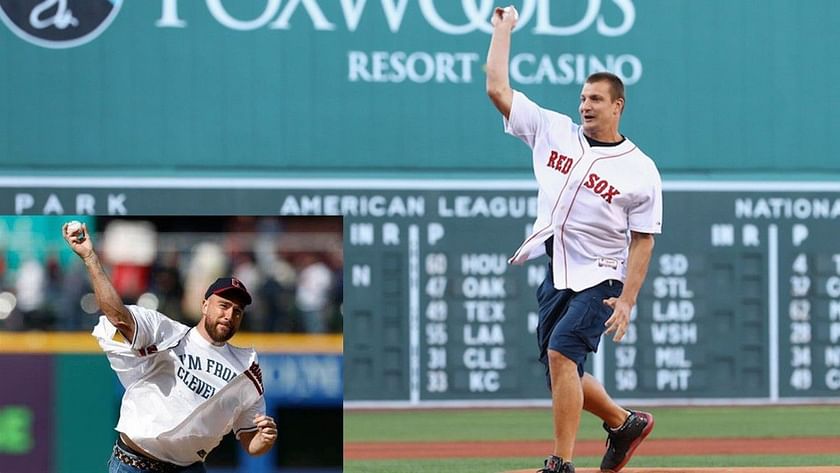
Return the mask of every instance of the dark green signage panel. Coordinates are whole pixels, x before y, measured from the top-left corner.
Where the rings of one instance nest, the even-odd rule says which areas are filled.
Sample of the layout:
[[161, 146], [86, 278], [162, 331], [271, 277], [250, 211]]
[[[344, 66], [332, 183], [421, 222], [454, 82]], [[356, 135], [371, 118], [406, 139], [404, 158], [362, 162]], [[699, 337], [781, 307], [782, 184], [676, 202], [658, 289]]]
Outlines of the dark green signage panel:
[[[543, 367], [536, 361], [536, 289], [545, 275], [545, 258], [510, 267], [506, 260], [526, 236], [537, 211], [533, 181], [456, 180], [448, 181], [402, 180], [144, 179], [53, 179], [40, 184], [25, 180], [17, 187], [7, 180], [0, 189], [0, 212], [7, 214], [238, 214], [345, 215], [345, 400], [360, 404], [513, 403], [547, 399]], [[835, 398], [840, 391], [840, 244], [836, 239], [840, 210], [840, 185], [823, 183], [665, 181], [665, 220], [628, 335], [620, 344], [606, 338], [587, 366], [620, 399], [690, 402], [740, 401], [745, 402], [808, 402]]]

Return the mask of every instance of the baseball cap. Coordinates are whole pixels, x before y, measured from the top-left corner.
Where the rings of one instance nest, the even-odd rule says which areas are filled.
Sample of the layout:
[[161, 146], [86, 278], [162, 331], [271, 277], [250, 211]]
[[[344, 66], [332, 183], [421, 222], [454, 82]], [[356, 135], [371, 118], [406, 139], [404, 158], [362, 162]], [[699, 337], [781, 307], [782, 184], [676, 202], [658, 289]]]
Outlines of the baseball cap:
[[236, 278], [230, 277], [225, 277], [223, 278], [219, 278], [212, 284], [208, 288], [205, 294], [205, 299], [206, 299], [215, 294], [220, 295], [227, 292], [236, 293], [239, 295], [246, 305], [250, 304], [253, 300], [242, 282]]

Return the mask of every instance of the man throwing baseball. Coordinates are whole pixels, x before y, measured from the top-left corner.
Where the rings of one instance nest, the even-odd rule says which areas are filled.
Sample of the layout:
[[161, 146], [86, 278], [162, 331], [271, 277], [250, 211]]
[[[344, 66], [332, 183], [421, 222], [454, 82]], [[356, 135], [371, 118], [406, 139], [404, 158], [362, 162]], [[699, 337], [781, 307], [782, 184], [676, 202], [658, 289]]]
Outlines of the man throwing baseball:
[[174, 472], [205, 472], [203, 461], [227, 432], [233, 431], [245, 450], [252, 455], [261, 455], [271, 448], [277, 436], [275, 421], [266, 415], [262, 380], [255, 350], [233, 347], [226, 342], [238, 331], [245, 307], [253, 301], [244, 285], [235, 278], [220, 278], [209, 287], [201, 304], [202, 317], [195, 327], [187, 327], [155, 311], [136, 306], [124, 305], [101, 265], [85, 225], [67, 224], [63, 227], [64, 238], [76, 254], [83, 260], [93, 286], [98, 305], [104, 314], [93, 332], [125, 389], [117, 427], [118, 435], [109, 464], [109, 473]]
[[653, 234], [661, 233], [662, 209], [661, 182], [655, 163], [619, 131], [619, 122], [625, 105], [624, 86], [618, 77], [609, 73], [592, 73], [581, 89], [579, 110], [580, 126], [569, 117], [540, 107], [510, 85], [508, 70], [511, 36], [518, 17], [513, 7], [497, 8], [492, 19], [493, 33], [487, 60], [487, 94], [504, 117], [505, 131], [523, 140], [532, 150], [533, 169], [538, 183], [538, 215], [531, 234], [510, 260], [516, 265], [546, 253], [549, 258], [547, 276], [537, 293], [539, 316], [537, 331], [541, 361], [546, 365], [548, 382], [551, 390], [555, 446], [539, 473], [573, 473], [575, 469], [571, 461], [582, 408], [603, 419], [608, 438], [607, 450], [601, 463], [601, 472], [617, 472], [626, 465], [637, 446], [653, 430], [654, 420], [650, 413], [629, 411], [617, 405], [595, 378], [582, 369], [588, 354], [597, 350], [602, 333], [614, 333], [613, 341], [620, 341], [625, 335], [632, 310], [646, 274], [654, 244]]

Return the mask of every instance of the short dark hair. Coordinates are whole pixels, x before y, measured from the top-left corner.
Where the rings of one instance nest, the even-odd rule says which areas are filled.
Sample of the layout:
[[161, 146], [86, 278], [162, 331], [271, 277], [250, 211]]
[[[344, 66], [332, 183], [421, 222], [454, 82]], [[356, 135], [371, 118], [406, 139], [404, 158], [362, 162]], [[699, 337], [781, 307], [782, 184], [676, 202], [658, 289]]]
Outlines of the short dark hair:
[[585, 83], [607, 82], [610, 86], [611, 93], [613, 102], [614, 101], [619, 98], [626, 101], [625, 96], [624, 85], [621, 79], [617, 75], [607, 72], [597, 72], [588, 76]]

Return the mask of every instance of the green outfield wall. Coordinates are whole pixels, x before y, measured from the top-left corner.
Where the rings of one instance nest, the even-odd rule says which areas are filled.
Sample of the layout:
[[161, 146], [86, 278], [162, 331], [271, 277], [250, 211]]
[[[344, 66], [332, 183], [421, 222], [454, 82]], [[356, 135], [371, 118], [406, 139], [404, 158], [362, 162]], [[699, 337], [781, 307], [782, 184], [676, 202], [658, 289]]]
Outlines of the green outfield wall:
[[[483, 64], [490, 37], [488, 20], [495, 2], [488, 0], [265, 0], [245, 3], [227, 0], [71, 1], [1, 0], [0, 5], [0, 130], [0, 165], [6, 173], [43, 175], [59, 173], [149, 175], [219, 172], [325, 175], [420, 172], [472, 175], [527, 173], [527, 150], [516, 140], [503, 136], [501, 120], [485, 96]], [[541, 0], [514, 0], [521, 14], [513, 42], [511, 68], [512, 85], [549, 107], [575, 116], [580, 85], [588, 73], [606, 69], [621, 75], [629, 86], [623, 131], [655, 159], [665, 175], [703, 176], [726, 173], [746, 176], [837, 173], [839, 161], [831, 158], [838, 119], [831, 104], [840, 103], [840, 91], [833, 82], [840, 70], [835, 51], [840, 39], [840, 5], [837, 1]]]
[[[616, 344], [606, 336], [587, 368], [622, 402], [672, 404], [785, 403], [836, 402], [840, 386], [840, 251], [835, 234], [840, 213], [840, 187], [798, 184], [666, 182], [663, 235], [658, 234], [652, 262], [625, 340]], [[529, 233], [536, 206], [534, 193], [526, 190], [478, 187], [452, 190], [383, 191], [364, 200], [381, 199], [386, 213], [345, 218], [345, 350], [348, 375], [344, 398], [353, 406], [464, 405], [502, 405], [549, 402], [543, 365], [538, 362], [536, 290], [545, 277], [546, 257], [535, 259], [521, 267], [507, 265], [507, 260]]]

